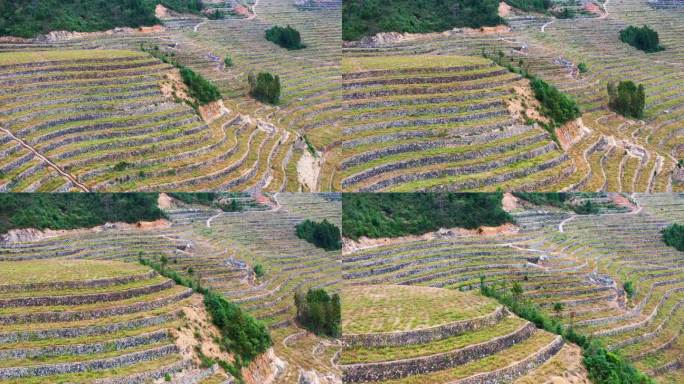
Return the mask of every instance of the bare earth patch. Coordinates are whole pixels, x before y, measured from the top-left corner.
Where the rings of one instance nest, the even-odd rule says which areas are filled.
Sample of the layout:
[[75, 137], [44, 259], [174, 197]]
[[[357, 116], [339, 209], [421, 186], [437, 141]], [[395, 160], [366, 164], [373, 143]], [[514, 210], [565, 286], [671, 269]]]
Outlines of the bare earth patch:
[[516, 209], [520, 208], [519, 199], [509, 192], [505, 192], [503, 195], [502, 202], [503, 209], [508, 212], [510, 212]]
[[525, 376], [514, 382], [516, 384], [589, 384], [590, 382], [587, 376], [587, 372], [582, 363], [581, 349], [574, 344], [566, 343], [556, 356], [551, 359]]
[[310, 191], [315, 191], [316, 189], [321, 168], [321, 162], [320, 157], [314, 157], [309, 151], [305, 149], [297, 164], [298, 181]]
[[585, 126], [581, 118], [577, 119], [572, 121], [565, 124], [556, 130], [556, 133], [561, 146], [564, 150], [568, 150], [570, 148], [575, 144], [582, 140], [585, 135], [591, 134], [592, 130]]
[[0, 235], [0, 243], [6, 244], [37, 241], [45, 239], [63, 236], [70, 236], [88, 233], [97, 233], [109, 230], [156, 230], [170, 227], [171, 223], [163, 218], [157, 220], [148, 222], [126, 223], [121, 222], [111, 223], [106, 223], [102, 225], [90, 228], [84, 228], [68, 230], [57, 230], [47, 229], [41, 230], [33, 228], [12, 229], [5, 234]]
[[343, 254], [348, 254], [357, 251], [370, 248], [393, 245], [411, 242], [448, 238], [472, 236], [488, 236], [506, 234], [514, 234], [519, 232], [519, 227], [513, 224], [508, 223], [496, 227], [484, 226], [474, 229], [467, 229], [456, 227], [448, 229], [441, 229], [420, 235], [412, 235], [390, 238], [370, 238], [363, 236], [357, 240], [353, 240], [348, 238], [343, 238]]
[[498, 15], [501, 17], [505, 17], [509, 15], [511, 11], [511, 7], [506, 3], [502, 1], [499, 4], [498, 11]]

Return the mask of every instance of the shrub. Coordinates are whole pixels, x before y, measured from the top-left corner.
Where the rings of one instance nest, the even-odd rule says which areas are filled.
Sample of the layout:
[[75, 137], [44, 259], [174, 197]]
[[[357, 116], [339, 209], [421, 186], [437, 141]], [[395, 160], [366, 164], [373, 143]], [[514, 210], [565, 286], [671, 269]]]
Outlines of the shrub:
[[471, 229], [483, 226], [496, 226], [515, 221], [501, 206], [502, 193], [384, 193], [380, 194], [366, 193], [343, 194], [342, 232], [344, 236], [354, 239], [364, 236], [373, 238], [402, 236], [412, 234], [421, 234], [441, 228], [461, 227]]
[[253, 268], [253, 270], [257, 278], [264, 276], [265, 272], [263, 266], [260, 264], [256, 264]]
[[504, 0], [511, 6], [522, 10], [544, 11], [549, 8], [551, 4], [551, 0]]
[[380, 32], [400, 32], [423, 33], [449, 30], [455, 27], [466, 27], [479, 28], [485, 26], [492, 26], [505, 23], [503, 19], [498, 15], [499, 0], [454, 0], [450, 1], [436, 0], [344, 0], [343, 5], [343, 40], [356, 40], [364, 36], [373, 35]]
[[235, 354], [237, 358], [236, 364], [247, 364], [260, 354], [266, 351], [273, 344], [270, 335], [265, 325], [245, 312], [237, 305], [225, 299], [221, 294], [201, 286], [199, 282], [185, 277], [159, 263], [140, 257], [138, 262], [150, 267], [162, 275], [173, 280], [178, 284], [189, 287], [199, 293], [204, 295], [204, 302], [207, 312], [211, 315], [212, 323], [220, 330], [222, 338], [219, 343], [222, 348]]
[[596, 214], [600, 211], [598, 205], [589, 200], [585, 200], [582, 204], [572, 206], [573, 209], [575, 213], [580, 214]]
[[301, 292], [296, 292], [294, 298], [297, 311], [297, 320], [305, 327], [311, 331], [319, 335], [325, 335], [337, 338], [341, 333], [341, 312], [340, 299], [338, 294], [329, 295], [323, 288], [317, 289], [309, 289], [306, 295]]
[[662, 230], [662, 238], [665, 243], [666, 244], [680, 251], [684, 251], [684, 225], [675, 223], [670, 225]]
[[553, 13], [554, 16], [560, 19], [571, 19], [575, 17], [575, 11], [569, 8], [564, 8], [564, 9]]
[[168, 373], [167, 372], [164, 376], [164, 380], [168, 382], [171, 381], [172, 378], [170, 374]]
[[620, 31], [620, 40], [638, 49], [648, 53], [661, 51], [665, 49], [660, 45], [658, 33], [649, 27], [645, 25], [641, 28], [632, 26]]
[[584, 73], [588, 72], [588, 68], [586, 64], [587, 63], [579, 63], [577, 67], [580, 73]]
[[633, 283], [632, 281], [628, 281], [623, 284], [623, 288], [625, 291], [628, 298], [632, 298], [634, 295], [635, 291], [634, 290]]
[[140, 221], [151, 221], [166, 217], [163, 211], [158, 208], [157, 203], [158, 193], [68, 193], [60, 194], [40, 193], [22, 194], [6, 193], [0, 194], [0, 234], [14, 228], [61, 229], [71, 229], [97, 226], [109, 222], [123, 222], [132, 223]]
[[536, 99], [540, 101], [543, 114], [549, 118], [553, 122], [555, 126], [560, 126], [569, 121], [576, 119], [581, 116], [580, 110], [575, 101], [569, 96], [561, 92], [555, 87], [538, 78], [532, 78], [531, 85]]
[[614, 111], [626, 117], [642, 118], [645, 105], [645, 90], [643, 85], [641, 83], [638, 87], [631, 81], [621, 81], [617, 87], [613, 82], [609, 82], [607, 86], [607, 90], [609, 98], [609, 107]]
[[202, 105], [221, 99], [221, 95], [217, 87], [202, 76], [201, 75], [186, 67], [181, 67], [180, 72], [183, 81], [188, 87], [190, 96], [196, 99]]
[[303, 222], [296, 225], [295, 230], [298, 237], [326, 250], [338, 250], [342, 248], [341, 237], [339, 228], [325, 219], [321, 222], [315, 222], [307, 219]]
[[114, 165], [113, 170], [116, 171], [122, 171], [132, 166], [132, 164], [124, 161], [121, 161]]
[[616, 384], [620, 383], [639, 384], [655, 384], [655, 382], [637, 369], [627, 360], [614, 353], [607, 351], [598, 340], [587, 337], [576, 332], [572, 327], [564, 328], [558, 319], [553, 319], [544, 314], [536, 304], [519, 296], [516, 296], [505, 290], [498, 290], [491, 286], [486, 285], [484, 277], [480, 278], [480, 291], [482, 295], [496, 299], [513, 313], [533, 323], [539, 328], [563, 336], [565, 340], [576, 343], [582, 348], [583, 362], [593, 383], [602, 384]]
[[226, 67], [232, 67], [234, 64], [231, 56], [226, 56], [224, 59], [224, 63]]
[[299, 32], [295, 29], [288, 25], [287, 27], [274, 26], [265, 31], [265, 37], [267, 40], [279, 45], [290, 50], [295, 50], [302, 49], [306, 47], [305, 45], [301, 43], [301, 37]]
[[267, 72], [261, 72], [255, 77], [251, 72], [248, 76], [248, 81], [250, 89], [250, 95], [258, 100], [266, 103], [275, 104], [279, 102], [281, 88], [279, 76], [274, 76]]

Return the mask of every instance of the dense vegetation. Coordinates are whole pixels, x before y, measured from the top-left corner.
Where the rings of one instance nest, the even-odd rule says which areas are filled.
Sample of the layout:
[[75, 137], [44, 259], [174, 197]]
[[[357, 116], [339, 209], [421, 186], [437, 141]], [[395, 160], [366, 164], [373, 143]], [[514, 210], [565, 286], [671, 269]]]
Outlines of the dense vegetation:
[[250, 95], [258, 100], [266, 103], [275, 104], [279, 102], [281, 88], [279, 76], [275, 76], [267, 72], [262, 72], [255, 76], [251, 72], [248, 76], [248, 82], [250, 89]]
[[381, 194], [365, 193], [355, 193], [353, 194], [343, 194], [343, 235], [353, 239], [365, 236], [373, 238], [402, 236], [412, 234], [420, 234], [441, 228], [460, 227], [472, 229], [482, 226], [496, 226], [513, 221], [512, 217], [502, 208], [502, 193], [385, 193]]
[[279, 45], [280, 46], [292, 50], [302, 49], [306, 47], [305, 45], [301, 43], [301, 37], [299, 32], [295, 29], [288, 25], [287, 27], [274, 26], [265, 31], [265, 37], [267, 40]]
[[662, 230], [662, 238], [665, 243], [669, 246], [673, 247], [680, 251], [684, 251], [684, 225], [674, 223], [670, 225]]
[[163, 62], [174, 66], [180, 70], [182, 80], [188, 88], [189, 95], [197, 101], [192, 103], [188, 102], [194, 109], [199, 105], [203, 105], [218, 100], [222, 97], [217, 87], [212, 83], [196, 72], [180, 63], [174, 57], [168, 55], [159, 49], [159, 45], [151, 48], [146, 48], [141, 42], [140, 49], [159, 59]]
[[518, 316], [534, 323], [537, 327], [562, 336], [568, 341], [579, 345], [582, 349], [583, 363], [587, 370], [589, 378], [595, 384], [656, 384], [653, 380], [637, 369], [627, 360], [615, 353], [609, 351], [597, 340], [578, 333], [571, 327], [564, 327], [559, 318], [550, 317], [531, 301], [525, 298], [520, 291], [510, 290], [503, 286], [498, 287], [485, 284], [485, 280], [482, 276], [480, 286], [480, 292], [485, 296], [494, 298]]
[[551, 6], [551, 0], [505, 0], [505, 2], [511, 6], [522, 10], [533, 11], [544, 11]]
[[649, 27], [645, 25], [641, 28], [632, 26], [620, 31], [620, 40], [638, 49], [648, 53], [661, 51], [665, 49], [660, 44], [658, 33]]
[[308, 219], [296, 225], [295, 230], [298, 237], [326, 250], [338, 250], [342, 248], [341, 237], [339, 228], [325, 219], [321, 222], [315, 222]]
[[270, 335], [265, 325], [246, 313], [237, 305], [225, 299], [223, 295], [201, 286], [200, 282], [183, 276], [177, 272], [166, 267], [166, 259], [163, 255], [160, 261], [152, 261], [140, 255], [139, 262], [152, 268], [160, 274], [173, 280], [178, 284], [191, 288], [198, 293], [204, 295], [204, 303], [214, 325], [221, 331], [222, 339], [217, 341], [226, 350], [236, 355], [236, 365], [239, 367], [247, 364], [260, 354], [266, 351], [273, 344]]
[[0, 35], [8, 35], [24, 37], [31, 37], [57, 30], [88, 32], [106, 30], [118, 27], [136, 27], [153, 25], [159, 23], [154, 11], [156, 5], [160, 3], [168, 8], [181, 12], [199, 12], [202, 8], [201, 0], [14, 0], [12, 1], [0, 1]]
[[305, 296], [302, 292], [295, 293], [295, 303], [297, 310], [297, 320], [306, 328], [318, 335], [325, 335], [337, 338], [341, 333], [341, 315], [340, 298], [338, 294], [329, 295], [323, 288], [317, 289], [309, 289]]
[[[599, 205], [590, 200], [586, 200], [580, 204], [574, 204], [573, 201], [574, 194], [559, 192], [513, 192], [513, 195], [521, 199], [536, 205], [548, 205], [564, 209], [571, 210], [578, 214], [595, 214], [599, 212]], [[614, 205], [606, 203], [605, 206], [609, 206], [611, 207]]]
[[198, 204], [208, 206], [215, 207], [227, 212], [234, 212], [243, 210], [243, 206], [229, 193], [203, 192], [170, 192], [168, 195], [187, 204]]
[[190, 96], [194, 98], [202, 105], [219, 100], [221, 95], [217, 87], [202, 76], [187, 67], [180, 68], [180, 73], [183, 81], [188, 87]]
[[4, 233], [11, 229], [21, 228], [56, 229], [70, 229], [96, 226], [109, 222], [123, 222], [132, 223], [140, 221], [152, 221], [166, 216], [157, 206], [158, 193], [68, 193], [60, 194], [38, 193], [25, 194], [3, 193], [0, 197], [0, 233]]
[[466, 27], [479, 28], [483, 26], [492, 26], [504, 23], [498, 14], [499, 0], [351, 0], [343, 2], [343, 40], [356, 40], [364, 36], [373, 35], [380, 32], [401, 32], [422, 33], [442, 31], [458, 27]]
[[535, 77], [531, 79], [531, 84], [535, 97], [541, 104], [542, 114], [550, 119], [555, 127], [558, 127], [581, 116], [580, 109], [574, 100], [566, 94], [561, 92], [555, 87], [538, 78]]
[[609, 82], [607, 86], [607, 90], [609, 98], [609, 107], [614, 111], [626, 117], [642, 118], [645, 105], [645, 90], [643, 84], [641, 84], [637, 87], [632, 81], [621, 81], [617, 87], [613, 82]]
[[[580, 117], [582, 112], [574, 99], [543, 80], [535, 76], [522, 67], [522, 59], [519, 63], [519, 67], [514, 65], [505, 56], [503, 51], [499, 51], [497, 55], [488, 54], [483, 48], [482, 55], [486, 58], [492, 60], [499, 65], [505, 67], [510, 71], [518, 74], [530, 80], [530, 84], [533, 90], [535, 98], [540, 102], [541, 109], [540, 113], [549, 119], [549, 124], [542, 121], [535, 121], [551, 135], [552, 139], [558, 143], [558, 141], [555, 129], [570, 121]], [[534, 120], [527, 123], [534, 123]]]

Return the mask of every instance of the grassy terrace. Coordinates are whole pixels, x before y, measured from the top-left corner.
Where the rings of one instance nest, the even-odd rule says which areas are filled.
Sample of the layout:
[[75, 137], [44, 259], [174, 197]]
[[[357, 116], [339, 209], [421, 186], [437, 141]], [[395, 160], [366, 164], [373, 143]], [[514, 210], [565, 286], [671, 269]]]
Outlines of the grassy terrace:
[[[344, 126], [342, 130], [343, 161], [335, 177], [343, 190], [383, 191], [424, 190], [439, 188], [462, 189], [480, 189], [495, 188], [503, 184], [514, 175], [521, 178], [539, 173], [546, 167], [566, 162], [542, 129], [517, 123], [508, 112], [507, 104], [517, 77], [506, 70], [493, 65], [489, 60], [473, 56], [433, 56], [428, 60], [423, 56], [394, 56], [360, 57], [344, 56], [342, 67], [345, 105]], [[466, 179], [479, 181], [462, 184]], [[496, 174], [507, 174], [502, 178]]]
[[[171, 335], [171, 329], [184, 327], [186, 322], [179, 314], [182, 307], [188, 304], [191, 292], [185, 289], [139, 265], [110, 261], [53, 259], [49, 260], [0, 262], [0, 324], [0, 383], [58, 383], [67, 381], [75, 383], [90, 382], [94, 379], [117, 378], [124, 380], [156, 379], [188, 367], [190, 363], [184, 360]], [[126, 308], [122, 311], [110, 311], [116, 308]]]
[[[371, 60], [376, 64], [388, 58], [402, 61], [398, 68], [406, 65], [406, 56], [415, 55], [428, 56], [437, 60], [423, 60], [426, 64], [452, 55], [480, 57], [483, 49], [493, 55], [501, 51], [516, 67], [522, 61], [522, 67], [575, 98], [582, 108], [584, 125], [591, 130], [566, 151], [574, 169], [558, 167], [554, 169], [555, 178], [540, 174], [514, 175], [519, 181], [490, 184], [493, 179], [485, 181], [484, 186], [468, 187], [448, 178], [437, 178], [432, 174], [423, 176], [436, 179], [437, 184], [455, 183], [464, 190], [493, 190], [498, 186], [510, 189], [525, 187], [538, 190], [540, 186], [548, 186], [548, 190], [615, 191], [680, 191], [683, 184], [672, 179], [676, 161], [681, 158], [684, 139], [681, 133], [684, 96], [682, 90], [681, 59], [684, 55], [684, 46], [681, 40], [682, 13], [652, 9], [645, 1], [628, 0], [615, 4], [607, 4], [608, 17], [587, 17], [585, 13], [574, 19], [555, 20], [541, 31], [541, 27], [552, 19], [535, 15], [512, 15], [506, 18], [512, 31], [482, 34], [466, 32], [437, 35], [430, 38], [384, 43], [373, 46], [350, 46], [342, 50], [346, 60]], [[619, 80], [631, 80], [645, 85], [647, 96], [644, 121], [635, 121], [617, 117], [607, 109], [606, 83]], [[657, 30], [666, 51], [647, 55], [619, 41], [616, 37], [625, 26], [646, 24]], [[416, 182], [407, 186], [405, 190], [431, 188], [430, 184]], [[580, 75], [576, 67], [580, 63], [585, 63], [589, 71]], [[600, 138], [608, 143], [598, 148], [591, 148]], [[356, 184], [353, 189], [361, 189], [369, 183], [367, 179], [364, 184]], [[377, 190], [394, 190], [381, 184]], [[375, 143], [388, 142], [388, 135]], [[409, 169], [404, 161], [404, 171]]]
[[350, 298], [355, 298], [344, 303], [343, 318], [350, 321], [343, 321], [345, 334], [354, 333], [372, 333], [402, 331], [426, 328], [432, 327], [451, 322], [484, 315], [493, 311], [497, 306], [495, 302], [482, 301], [476, 296], [462, 295], [452, 291], [437, 289], [423, 289], [417, 290], [409, 286], [395, 286], [381, 289], [371, 286], [348, 287], [344, 294]]
[[[482, 323], [478, 321], [494, 313], [499, 304], [476, 294], [444, 289], [413, 286], [391, 285], [346, 286], [343, 290], [343, 338], [356, 341], [342, 350], [341, 361], [345, 379], [349, 382], [416, 383], [441, 383], [470, 377], [480, 373], [490, 374], [494, 371], [510, 365], [523, 368], [510, 378], [514, 379], [523, 376], [553, 357], [562, 345], [553, 335], [537, 330], [526, 321], [506, 313]], [[374, 337], [383, 340], [389, 335], [399, 336], [414, 341], [397, 344], [370, 344], [356, 339], [362, 331], [365, 338]], [[438, 334], [411, 337], [412, 332], [430, 332], [441, 328]], [[455, 322], [472, 325], [460, 330], [447, 327]], [[532, 357], [550, 346], [551, 352], [536, 360]], [[477, 352], [473, 350], [486, 346], [486, 351]], [[529, 358], [536, 361], [529, 364], [522, 362]], [[440, 356], [452, 356], [445, 361]]]
[[[0, 84], [12, 79], [34, 82], [0, 96], [7, 104], [6, 110], [0, 110], [0, 126], [9, 130], [83, 185], [78, 186], [16, 140], [0, 132], [1, 170], [0, 188], [13, 191], [61, 191], [86, 188], [94, 190], [243, 190], [260, 187], [270, 191], [332, 190], [331, 176], [336, 166], [336, 117], [341, 95], [339, 85], [340, 4], [302, 9], [285, 0], [259, 2], [257, 17], [245, 19], [206, 20], [192, 14], [163, 19], [168, 29], [152, 33], [134, 32], [86, 35], [58, 41], [32, 40], [0, 43], [1, 68], [5, 63], [18, 65], [0, 70]], [[156, 46], [218, 86], [229, 113], [210, 123], [204, 123], [188, 106], [160, 97], [159, 81], [169, 67], [139, 52], [140, 44], [148, 48]], [[280, 105], [263, 105], [249, 97], [246, 76], [249, 71], [267, 71], [280, 76], [283, 88]], [[292, 53], [263, 39], [264, 30], [274, 25], [291, 25], [301, 32], [306, 48]], [[317, 176], [305, 182], [299, 179], [298, 163], [305, 151], [303, 136], [320, 152], [321, 168]], [[225, 56], [230, 56], [235, 64], [229, 68], [222, 64]], [[128, 66], [130, 70], [112, 68], [113, 61]], [[43, 63], [52, 59], [53, 66], [48, 68]], [[128, 165], [114, 168], [125, 159]]]
[[[524, 297], [536, 303], [550, 316], [560, 318], [565, 325], [573, 324], [580, 332], [597, 337], [610, 349], [623, 355], [640, 369], [653, 375], [658, 382], [671, 383], [681, 376], [682, 321], [684, 308], [684, 272], [681, 253], [665, 245], [660, 238], [660, 229], [670, 223], [684, 220], [681, 195], [673, 194], [638, 195], [632, 197], [640, 205], [640, 211], [626, 212], [618, 210], [606, 211], [602, 214], [577, 216], [560, 215], [547, 208], [520, 209], [512, 213], [523, 230], [517, 234], [413, 242], [358, 251], [343, 256], [343, 274], [351, 285], [399, 283], [412, 286], [420, 285], [461, 290], [477, 287], [480, 276], [485, 276], [486, 283], [510, 289], [513, 283], [519, 283]], [[445, 351], [446, 347], [439, 342], [433, 346], [395, 351], [391, 348], [353, 348], [347, 361], [354, 363], [367, 359], [371, 361], [385, 361], [395, 359], [393, 354], [407, 358]], [[632, 282], [635, 288], [634, 297], [628, 298], [622, 288], [625, 282]], [[445, 377], [433, 373], [420, 376], [420, 382], [436, 381]], [[609, 196], [596, 195], [593, 199], [604, 200]], [[559, 222], [569, 218], [562, 226], [563, 231], [559, 232]], [[452, 340], [457, 344], [460, 336]], [[563, 303], [557, 310], [556, 303]]]
[[[295, 314], [293, 295], [295, 290], [318, 286], [334, 289], [339, 279], [339, 252], [326, 252], [296, 237], [293, 226], [307, 218], [318, 221], [325, 218], [339, 225], [341, 206], [340, 195], [280, 194], [276, 197], [281, 208], [275, 212], [251, 199], [246, 193], [230, 197], [240, 200], [246, 209], [240, 212], [222, 212], [207, 206], [181, 204], [167, 212], [173, 224], [170, 228], [134, 231], [109, 230], [96, 233], [83, 233], [0, 247], [0, 258], [10, 266], [35, 261], [67, 270], [66, 277], [79, 278], [70, 266], [83, 262], [87, 273], [92, 265], [122, 265], [118, 261], [128, 261], [129, 274], [136, 275], [146, 271], [138, 265], [138, 256], [160, 261], [163, 254], [167, 259], [167, 267], [185, 276], [198, 279], [203, 286], [212, 288], [269, 326], [273, 338], [276, 355], [289, 364], [281, 378], [283, 383], [298, 383], [300, 369], [314, 369], [322, 374], [340, 374], [329, 362], [339, 348], [336, 341], [307, 334], [293, 322]], [[147, 277], [142, 280], [122, 282], [115, 286], [83, 288], [65, 287], [35, 287], [40, 297], [85, 296], [100, 292], [119, 293], [156, 285], [160, 277]], [[151, 308], [142, 315], [137, 313], [120, 314], [110, 318], [113, 324], [135, 322], [147, 316], [164, 316], [173, 312], [176, 306], [186, 303], [188, 298], [177, 303]], [[20, 325], [8, 324], [0, 325], [0, 357], [3, 349], [2, 332], [14, 332], [29, 329], [49, 329], [62, 327], [61, 323], [34, 323]], [[113, 332], [118, 337], [129, 337], [160, 330], [161, 324], [141, 324], [135, 328], [124, 327]], [[0, 317], [21, 313], [44, 312], [48, 307], [0, 308]], [[92, 318], [79, 321], [84, 326], [94, 328], [109, 324], [106, 318]], [[138, 297], [140, 301], [174, 295], [172, 291], [185, 289], [176, 288]], [[115, 308], [136, 299], [98, 303], [98, 308]], [[94, 304], [81, 304], [72, 308], [51, 307], [57, 309], [92, 311]], [[23, 297], [23, 293], [17, 290], [0, 294], [0, 299]], [[256, 278], [252, 268], [259, 263], [265, 271], [264, 277]], [[93, 267], [96, 278], [110, 278], [111, 274]], [[85, 336], [94, 342], [106, 342], [107, 338], [96, 334]], [[80, 344], [82, 336], [70, 340], [58, 338], [60, 343]], [[13, 341], [9, 348], [23, 347], [28, 340]], [[174, 318], [162, 322], [174, 328], [178, 321]], [[32, 269], [22, 268], [30, 278]], [[36, 344], [44, 345], [45, 340], [36, 340]]]

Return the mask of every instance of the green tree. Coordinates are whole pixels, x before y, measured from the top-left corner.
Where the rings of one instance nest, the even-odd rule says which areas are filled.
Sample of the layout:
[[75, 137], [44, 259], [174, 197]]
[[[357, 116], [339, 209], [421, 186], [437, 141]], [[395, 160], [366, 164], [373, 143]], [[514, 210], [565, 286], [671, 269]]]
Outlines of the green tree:
[[289, 25], [285, 26], [287, 27], [274, 26], [265, 31], [265, 37], [267, 40], [279, 45], [290, 50], [295, 50], [302, 49], [306, 47], [305, 45], [301, 43], [301, 37], [300, 33]]
[[684, 251], [684, 225], [673, 223], [668, 226], [662, 230], [662, 238], [665, 243], [666, 244], [680, 251]]
[[262, 72], [255, 76], [251, 72], [248, 76], [248, 82], [250, 89], [250, 95], [256, 99], [266, 103], [275, 104], [279, 103], [281, 88], [279, 76], [275, 76], [267, 72]]
[[339, 337], [341, 333], [341, 312], [340, 299], [338, 294], [329, 295], [325, 289], [320, 288], [318, 289], [309, 289], [305, 295], [301, 292], [295, 293], [294, 299], [297, 310], [297, 319], [304, 327], [317, 334], [327, 335], [333, 337]]
[[609, 82], [607, 86], [607, 90], [609, 98], [609, 107], [614, 111], [626, 117], [642, 118], [645, 105], [646, 98], [644, 86], [641, 83], [638, 87], [631, 81], [621, 81], [617, 87], [616, 87], [614, 82]]
[[342, 248], [340, 229], [336, 226], [325, 219], [321, 222], [315, 222], [308, 219], [296, 225], [295, 228], [296, 235], [300, 238], [328, 251], [333, 250], [338, 250]]
[[180, 72], [183, 81], [187, 86], [189, 90], [190, 96], [196, 99], [200, 105], [203, 105], [220, 99], [221, 95], [217, 87], [199, 74], [186, 67], [181, 67]]
[[649, 27], [645, 25], [641, 28], [632, 26], [620, 31], [620, 40], [636, 48], [648, 53], [661, 51], [665, 49], [660, 44], [658, 33]]

